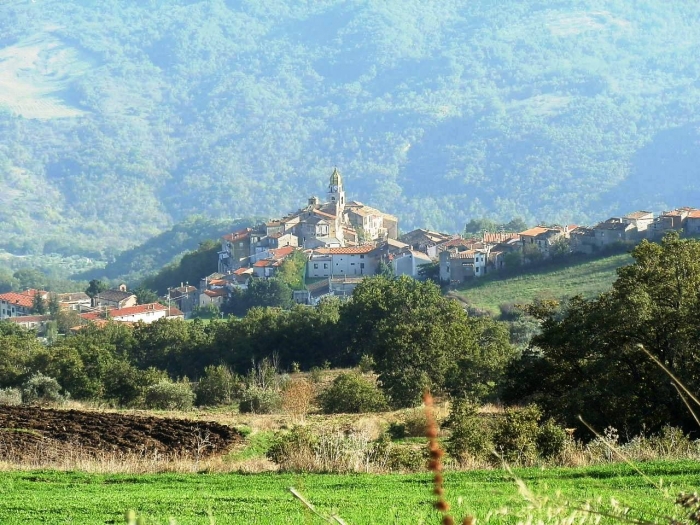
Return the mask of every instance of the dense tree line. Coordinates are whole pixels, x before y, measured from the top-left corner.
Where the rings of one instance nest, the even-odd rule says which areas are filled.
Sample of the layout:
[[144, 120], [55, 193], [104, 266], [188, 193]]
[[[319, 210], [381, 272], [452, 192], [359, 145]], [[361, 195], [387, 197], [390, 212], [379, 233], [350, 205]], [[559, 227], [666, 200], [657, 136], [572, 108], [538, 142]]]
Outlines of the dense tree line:
[[0, 388], [19, 386], [37, 372], [53, 378], [76, 399], [105, 398], [121, 403], [129, 403], [143, 385], [163, 377], [200, 379], [208, 366], [225, 365], [235, 372], [245, 375], [253, 364], [274, 355], [282, 369], [356, 365], [365, 355], [373, 358], [382, 385], [395, 407], [417, 403], [425, 386], [456, 395], [467, 395], [484, 400], [497, 394], [497, 386], [508, 362], [514, 356], [506, 325], [490, 319], [472, 319], [454, 302], [441, 296], [437, 286], [408, 278], [390, 279], [378, 277], [365, 280], [358, 288], [350, 301], [326, 300], [316, 308], [298, 306], [286, 311], [276, 308], [252, 308], [245, 317], [210, 323], [161, 320], [148, 325], [138, 324], [133, 328], [114, 323], [102, 328], [91, 326], [46, 346], [38, 342], [32, 334], [3, 322], [0, 360], [6, 368], [0, 371]]

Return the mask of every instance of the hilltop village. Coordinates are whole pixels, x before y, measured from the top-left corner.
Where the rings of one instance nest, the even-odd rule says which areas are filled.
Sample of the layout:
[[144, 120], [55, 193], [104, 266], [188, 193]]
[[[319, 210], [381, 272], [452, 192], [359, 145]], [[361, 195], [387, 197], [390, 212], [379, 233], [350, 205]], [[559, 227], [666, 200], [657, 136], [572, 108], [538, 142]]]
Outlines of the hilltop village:
[[620, 217], [612, 217], [591, 227], [572, 225], [541, 225], [517, 232], [497, 231], [468, 236], [418, 229], [401, 234], [397, 217], [354, 200], [347, 200], [342, 174], [335, 168], [328, 181], [326, 198], [309, 197], [305, 206], [280, 218], [275, 218], [255, 227], [242, 229], [223, 236], [218, 254], [218, 272], [202, 277], [199, 286], [183, 283], [170, 289], [168, 295], [158, 302], [138, 304], [137, 297], [122, 285], [114, 290], [100, 290], [90, 295], [85, 293], [53, 294], [40, 290], [0, 294], [0, 317], [29, 328], [42, 329], [51, 317], [47, 309], [73, 311], [75, 325], [71, 330], [79, 330], [90, 323], [102, 324], [111, 321], [130, 323], [140, 322], [149, 323], [162, 318], [187, 318], [199, 309], [219, 310], [239, 291], [247, 289], [253, 280], [274, 278], [284, 263], [292, 257], [304, 257], [303, 286], [291, 291], [294, 303], [314, 305], [327, 296], [348, 297], [362, 279], [380, 273], [424, 279], [431, 278], [445, 285], [457, 286], [467, 281], [507, 269], [539, 264], [555, 256], [571, 253], [593, 254], [613, 248], [632, 247], [644, 239], [659, 240], [669, 231], [679, 231], [687, 235], [700, 235], [700, 209], [686, 207], [655, 214], [648, 211], [636, 211]]

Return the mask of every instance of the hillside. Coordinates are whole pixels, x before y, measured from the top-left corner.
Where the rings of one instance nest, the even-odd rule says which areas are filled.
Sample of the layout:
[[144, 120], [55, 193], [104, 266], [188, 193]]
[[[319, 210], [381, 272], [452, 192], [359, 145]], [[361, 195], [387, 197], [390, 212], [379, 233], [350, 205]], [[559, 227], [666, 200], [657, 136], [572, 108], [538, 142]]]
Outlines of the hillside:
[[517, 276], [505, 277], [496, 274], [477, 280], [449, 294], [478, 308], [498, 313], [500, 304], [525, 304], [537, 299], [559, 299], [579, 295], [589, 298], [610, 289], [612, 284], [617, 279], [616, 269], [634, 262], [629, 254], [620, 254], [594, 260], [586, 260], [566, 266], [546, 266]]
[[633, 208], [657, 209], [700, 202], [700, 65], [696, 58], [700, 34], [700, 12], [693, 2], [564, 0], [546, 6], [533, 0], [450, 0], [430, 4], [416, 0], [318, 1], [183, 0], [143, 1], [14, 0], [0, 3], [0, 247], [14, 253], [118, 251], [138, 244], [194, 213], [217, 219], [258, 215], [276, 215], [298, 208], [310, 194], [320, 194], [334, 164], [345, 174], [350, 197], [399, 215], [403, 231], [418, 226], [458, 232], [469, 218], [485, 216], [507, 220], [518, 215], [533, 221], [589, 223]]
[[[236, 230], [254, 225], [258, 222], [255, 218], [240, 219], [235, 221], [217, 221], [207, 220], [200, 217], [195, 217], [178, 224], [164, 232], [131, 249], [123, 251], [104, 267], [77, 274], [75, 278], [86, 280], [98, 279], [107, 280], [120, 280], [136, 286], [144, 277], [151, 277], [165, 267], [180, 260], [184, 254], [194, 251], [206, 241], [213, 240], [219, 240], [221, 236]], [[211, 262], [215, 272], [217, 257], [214, 252]], [[196, 275], [197, 280], [203, 275]], [[166, 287], [173, 284], [167, 282]]]

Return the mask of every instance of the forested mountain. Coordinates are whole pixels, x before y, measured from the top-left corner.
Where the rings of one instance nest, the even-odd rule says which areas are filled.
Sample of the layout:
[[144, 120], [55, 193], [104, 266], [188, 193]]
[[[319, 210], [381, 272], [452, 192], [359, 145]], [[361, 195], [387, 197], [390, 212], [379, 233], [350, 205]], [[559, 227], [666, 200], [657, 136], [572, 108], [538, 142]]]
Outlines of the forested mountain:
[[216, 218], [279, 214], [303, 204], [307, 196], [321, 193], [333, 165], [343, 171], [349, 196], [399, 215], [404, 230], [417, 225], [459, 232], [470, 217], [588, 223], [620, 211], [700, 203], [700, 61], [700, 11], [694, 1], [563, 0], [557, 1], [421, 0], [201, 0], [7, 0], [0, 3], [0, 245], [12, 250], [124, 249], [195, 213]]

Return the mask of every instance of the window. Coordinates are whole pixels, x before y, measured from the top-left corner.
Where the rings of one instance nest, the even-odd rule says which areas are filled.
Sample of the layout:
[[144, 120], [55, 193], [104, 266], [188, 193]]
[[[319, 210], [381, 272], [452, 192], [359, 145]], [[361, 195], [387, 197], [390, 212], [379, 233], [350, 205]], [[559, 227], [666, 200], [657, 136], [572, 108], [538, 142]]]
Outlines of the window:
[[324, 263], [324, 269], [327, 269], [328, 268], [328, 264], [326, 263]]
[[360, 258], [363, 259], [365, 258], [365, 255], [360, 255]]
[[318, 269], [318, 265], [316, 262], [314, 265], [314, 269]]
[[356, 264], [353, 262], [352, 261], [351, 266], [354, 266]]

